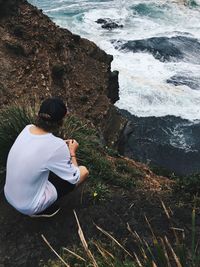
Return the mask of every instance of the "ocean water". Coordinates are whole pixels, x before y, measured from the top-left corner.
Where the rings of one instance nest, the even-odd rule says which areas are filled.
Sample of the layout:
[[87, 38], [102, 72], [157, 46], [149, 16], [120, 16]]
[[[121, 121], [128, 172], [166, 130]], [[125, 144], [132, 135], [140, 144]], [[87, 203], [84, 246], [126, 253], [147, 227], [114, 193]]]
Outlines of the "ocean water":
[[[114, 60], [112, 64], [112, 70], [119, 70], [120, 100], [115, 104], [120, 108], [128, 110], [132, 114], [140, 117], [173, 115], [193, 121], [200, 118], [200, 48], [187, 43], [181, 42], [178, 47], [184, 54], [183, 59], [177, 59], [175, 56], [167, 60], [162, 58], [162, 52], [159, 60], [155, 55], [158, 51], [154, 51], [154, 55], [148, 48], [141, 50], [121, 49], [121, 46], [129, 41], [146, 40], [153, 37], [158, 38], [163, 37], [168, 38], [180, 36], [187, 38], [192, 38], [192, 43], [198, 44], [200, 37], [200, 0], [110, 0], [28, 0], [34, 5], [42, 9], [54, 22], [62, 27], [67, 28], [74, 33], [78, 34], [95, 42], [98, 46], [114, 56]], [[101, 28], [102, 25], [95, 22], [100, 18], [109, 19], [123, 26], [123, 27], [110, 30]], [[169, 82], [170, 79], [175, 82]]]

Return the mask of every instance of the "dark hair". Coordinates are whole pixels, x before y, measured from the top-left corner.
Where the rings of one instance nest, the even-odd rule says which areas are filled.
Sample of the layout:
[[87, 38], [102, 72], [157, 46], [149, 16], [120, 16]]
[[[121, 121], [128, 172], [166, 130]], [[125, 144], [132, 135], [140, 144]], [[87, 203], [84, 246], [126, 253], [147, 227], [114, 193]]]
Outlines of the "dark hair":
[[63, 120], [57, 121], [58, 122], [51, 121], [47, 121], [42, 118], [38, 116], [37, 117], [35, 121], [35, 125], [40, 128], [47, 132], [57, 133], [57, 132], [62, 125], [63, 124]]
[[42, 102], [38, 115], [36, 119], [35, 125], [40, 128], [48, 132], [57, 132], [58, 130], [62, 125], [64, 116], [66, 115], [67, 111], [66, 105], [64, 103], [61, 99], [57, 98], [49, 98]]

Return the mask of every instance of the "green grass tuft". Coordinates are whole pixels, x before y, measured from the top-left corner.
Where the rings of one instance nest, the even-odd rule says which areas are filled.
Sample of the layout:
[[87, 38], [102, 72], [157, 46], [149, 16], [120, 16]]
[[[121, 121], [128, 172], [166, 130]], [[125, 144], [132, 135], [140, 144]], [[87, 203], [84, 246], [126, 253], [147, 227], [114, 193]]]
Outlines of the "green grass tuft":
[[26, 125], [32, 123], [33, 121], [33, 115], [31, 112], [27, 112], [24, 108], [15, 106], [12, 106], [12, 107], [2, 110], [0, 114], [0, 148], [1, 146], [0, 153], [0, 165], [5, 167], [8, 154], [11, 147], [18, 135], [23, 129]]
[[[142, 174], [132, 166], [127, 165], [127, 162], [119, 158], [118, 152], [114, 153], [112, 150], [112, 154], [117, 156], [113, 157], [108, 155], [107, 150], [111, 151], [101, 143], [101, 139], [93, 125], [73, 115], [67, 117], [63, 124], [62, 128], [57, 135], [64, 139], [76, 139], [79, 143], [79, 148], [77, 153], [79, 165], [84, 165], [88, 167], [90, 171], [90, 180], [94, 183], [100, 181], [103, 183], [107, 183], [120, 186], [125, 188], [129, 188], [135, 185], [135, 179], [142, 176]], [[8, 154], [10, 149], [19, 133], [20, 133], [27, 124], [34, 123], [35, 113], [35, 109], [29, 109], [18, 106], [11, 106], [1, 111], [0, 116], [0, 166], [5, 167]]]

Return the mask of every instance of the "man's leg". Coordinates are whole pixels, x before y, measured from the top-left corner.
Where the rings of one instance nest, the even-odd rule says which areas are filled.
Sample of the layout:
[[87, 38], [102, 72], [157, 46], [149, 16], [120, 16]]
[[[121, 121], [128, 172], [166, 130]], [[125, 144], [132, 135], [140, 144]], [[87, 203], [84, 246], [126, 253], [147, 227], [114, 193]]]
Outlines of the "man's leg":
[[62, 179], [56, 175], [54, 173], [50, 172], [49, 179], [48, 179], [55, 187], [57, 191], [58, 196], [57, 200], [58, 200], [68, 194], [83, 183], [85, 182], [89, 174], [89, 172], [85, 166], [79, 166], [80, 174], [80, 178], [77, 184], [72, 184], [67, 181], [66, 181]]
[[77, 187], [83, 183], [85, 182], [88, 177], [89, 173], [88, 169], [84, 166], [79, 166], [80, 174], [80, 179], [78, 183], [76, 184], [76, 188]]

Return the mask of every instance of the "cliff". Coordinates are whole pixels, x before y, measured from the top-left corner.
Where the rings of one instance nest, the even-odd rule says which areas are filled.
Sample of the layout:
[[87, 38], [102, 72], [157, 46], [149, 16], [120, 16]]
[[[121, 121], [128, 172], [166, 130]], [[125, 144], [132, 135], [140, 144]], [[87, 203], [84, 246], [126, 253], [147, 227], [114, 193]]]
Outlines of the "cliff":
[[15, 101], [20, 102], [29, 102], [32, 104], [49, 96], [61, 96], [66, 102], [71, 112], [76, 114], [93, 122], [95, 126], [99, 128], [103, 134], [106, 141], [111, 144], [118, 139], [118, 134], [124, 124], [124, 120], [118, 115], [117, 111], [113, 105], [118, 99], [118, 71], [111, 72], [111, 64], [113, 57], [107, 54], [99, 48], [93, 43], [57, 26], [46, 16], [42, 12], [25, 1], [6, 1], [0, 0], [0, 58], [1, 62], [0, 69], [0, 105], [7, 105]]

